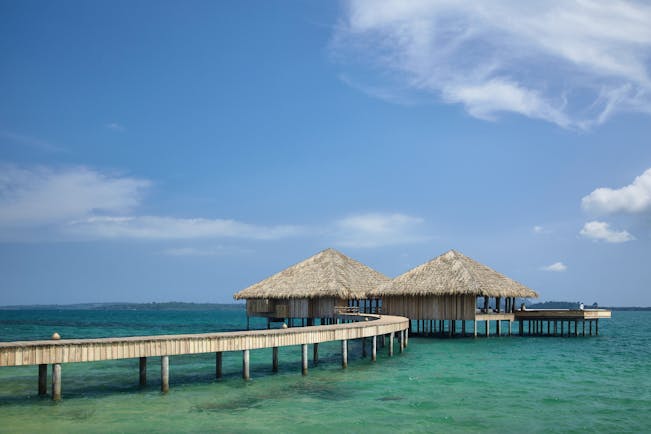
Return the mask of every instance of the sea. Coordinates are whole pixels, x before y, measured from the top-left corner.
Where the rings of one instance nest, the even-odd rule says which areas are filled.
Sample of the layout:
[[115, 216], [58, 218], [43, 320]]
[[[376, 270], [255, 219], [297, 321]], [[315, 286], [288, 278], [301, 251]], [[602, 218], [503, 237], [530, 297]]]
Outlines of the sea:
[[[149, 358], [147, 387], [138, 386], [138, 359], [62, 365], [62, 402], [37, 395], [37, 367], [0, 367], [0, 432], [23, 433], [153, 432], [158, 433], [198, 432], [353, 433], [449, 433], [461, 432], [516, 433], [556, 432], [651, 433], [651, 311], [614, 311], [611, 320], [601, 320], [599, 337], [529, 337], [449, 338], [411, 337], [404, 353], [388, 357], [387, 348], [380, 349], [376, 364], [362, 355], [360, 342], [350, 342], [348, 369], [341, 369], [339, 342], [320, 344], [319, 364], [302, 377], [299, 346], [280, 348], [280, 372], [272, 374], [272, 350], [251, 350], [251, 381], [241, 380], [242, 357], [240, 352], [223, 354], [224, 378], [215, 380], [215, 354], [170, 356], [170, 392], [160, 393], [160, 359]], [[64, 338], [85, 338], [225, 331], [245, 329], [246, 319], [244, 309], [230, 308], [191, 311], [91, 310], [0, 310], [0, 341], [47, 339], [55, 330]], [[262, 328], [267, 324], [256, 320], [251, 325]]]

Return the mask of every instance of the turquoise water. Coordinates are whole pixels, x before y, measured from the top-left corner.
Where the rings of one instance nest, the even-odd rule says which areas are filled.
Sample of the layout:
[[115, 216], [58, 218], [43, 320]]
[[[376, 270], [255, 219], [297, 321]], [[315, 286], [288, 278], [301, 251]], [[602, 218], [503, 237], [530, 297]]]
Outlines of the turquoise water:
[[[147, 387], [138, 387], [138, 359], [63, 365], [63, 401], [56, 403], [36, 395], [37, 367], [0, 368], [0, 432], [364, 432], [651, 432], [651, 312], [613, 312], [613, 319], [600, 322], [600, 337], [557, 338], [513, 337], [466, 339], [411, 338], [408, 350], [389, 359], [383, 349], [376, 364], [362, 357], [358, 342], [351, 343], [348, 370], [341, 370], [338, 342], [320, 345], [320, 364], [301, 377], [299, 347], [280, 348], [280, 373], [271, 374], [271, 350], [251, 351], [252, 382], [241, 380], [241, 353], [224, 354], [224, 379], [214, 380], [214, 354], [170, 357], [170, 394], [160, 394], [159, 361], [150, 358]], [[0, 335], [3, 340], [34, 339], [50, 336], [55, 329], [65, 338], [201, 332], [242, 329], [245, 324], [244, 311], [151, 312], [143, 311], [51, 311], [0, 311]]]

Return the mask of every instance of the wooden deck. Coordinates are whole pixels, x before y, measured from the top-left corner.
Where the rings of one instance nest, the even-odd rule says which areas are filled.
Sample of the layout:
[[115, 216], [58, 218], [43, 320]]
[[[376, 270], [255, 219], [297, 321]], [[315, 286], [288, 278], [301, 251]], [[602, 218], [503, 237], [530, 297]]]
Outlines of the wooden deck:
[[519, 310], [515, 312], [515, 317], [519, 324], [519, 334], [522, 336], [526, 335], [539, 336], [574, 336], [599, 335], [599, 319], [606, 319], [611, 318], [611, 311], [603, 309], [586, 309], [582, 310], [576, 309], [539, 309], [537, 310]]
[[140, 383], [146, 383], [147, 357], [161, 357], [161, 387], [164, 393], [169, 389], [169, 356], [206, 353], [216, 353], [216, 375], [221, 378], [221, 357], [223, 352], [243, 351], [243, 379], [249, 379], [249, 350], [265, 348], [274, 348], [273, 365], [277, 371], [278, 359], [278, 347], [296, 345], [302, 345], [303, 374], [307, 374], [307, 344], [313, 344], [315, 364], [318, 359], [318, 343], [336, 341], [342, 341], [342, 366], [347, 367], [347, 340], [372, 338], [372, 360], [376, 360], [377, 337], [389, 336], [389, 355], [393, 355], [394, 336], [399, 333], [400, 352], [407, 345], [409, 321], [406, 317], [350, 313], [341, 317], [345, 321], [355, 321], [340, 324], [279, 329], [197, 334], [144, 336], [91, 339], [73, 339], [0, 342], [0, 367], [34, 365], [39, 365], [39, 395], [46, 394], [47, 365], [52, 364], [52, 399], [61, 399], [61, 364], [135, 358], [140, 358]]
[[582, 310], [576, 309], [539, 309], [535, 310], [517, 310], [514, 314], [516, 319], [530, 319], [573, 320], [604, 319], [611, 318], [611, 311], [603, 309], [586, 309]]

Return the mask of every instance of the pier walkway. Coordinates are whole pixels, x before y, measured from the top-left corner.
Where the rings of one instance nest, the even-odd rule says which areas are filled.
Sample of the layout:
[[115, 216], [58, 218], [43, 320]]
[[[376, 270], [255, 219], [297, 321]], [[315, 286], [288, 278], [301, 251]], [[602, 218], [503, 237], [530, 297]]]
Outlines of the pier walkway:
[[302, 345], [302, 373], [306, 376], [308, 369], [308, 344], [313, 344], [313, 362], [318, 363], [318, 344], [323, 342], [342, 341], [342, 367], [347, 367], [347, 356], [348, 340], [362, 339], [365, 353], [365, 338], [371, 338], [371, 358], [376, 361], [378, 338], [384, 345], [385, 336], [389, 337], [388, 349], [389, 355], [393, 355], [394, 339], [398, 332], [401, 353], [408, 342], [409, 319], [397, 316], [362, 314], [346, 314], [339, 317], [344, 321], [353, 321], [340, 324], [278, 329], [196, 334], [144, 336], [89, 339], [73, 339], [0, 342], [0, 367], [13, 366], [38, 365], [38, 395], [45, 395], [47, 391], [47, 366], [52, 364], [52, 399], [61, 400], [61, 378], [62, 364], [136, 358], [140, 358], [140, 384], [146, 384], [147, 357], [160, 357], [161, 377], [161, 390], [166, 393], [169, 389], [169, 356], [208, 353], [216, 353], [216, 375], [219, 379], [222, 374], [222, 352], [242, 351], [243, 362], [242, 373], [244, 379], [249, 380], [249, 352], [254, 349], [273, 348], [273, 371], [278, 369], [278, 347], [297, 345]]

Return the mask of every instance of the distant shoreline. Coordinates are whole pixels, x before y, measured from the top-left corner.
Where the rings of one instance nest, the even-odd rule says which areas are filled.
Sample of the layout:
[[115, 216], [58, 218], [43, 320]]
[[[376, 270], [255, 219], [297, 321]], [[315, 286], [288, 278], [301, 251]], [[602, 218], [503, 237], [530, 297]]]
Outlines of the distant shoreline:
[[244, 310], [246, 304], [242, 303], [200, 303], [178, 302], [153, 302], [149, 303], [81, 303], [71, 304], [23, 305], [0, 306], [0, 310], [101, 310], [128, 310], [151, 311], [170, 311], [174, 310], [191, 311], [232, 310]]
[[[128, 310], [151, 311], [168, 311], [177, 310], [188, 311], [232, 310], [244, 310], [246, 304], [242, 303], [201, 303], [179, 302], [152, 302], [150, 303], [86, 303], [66, 304], [58, 305], [54, 304], [42, 305], [18, 305], [0, 306], [0, 310], [103, 310]], [[621, 306], [617, 307], [605, 306], [600, 306], [600, 308], [615, 311], [651, 311], [651, 307], [631, 306]]]

